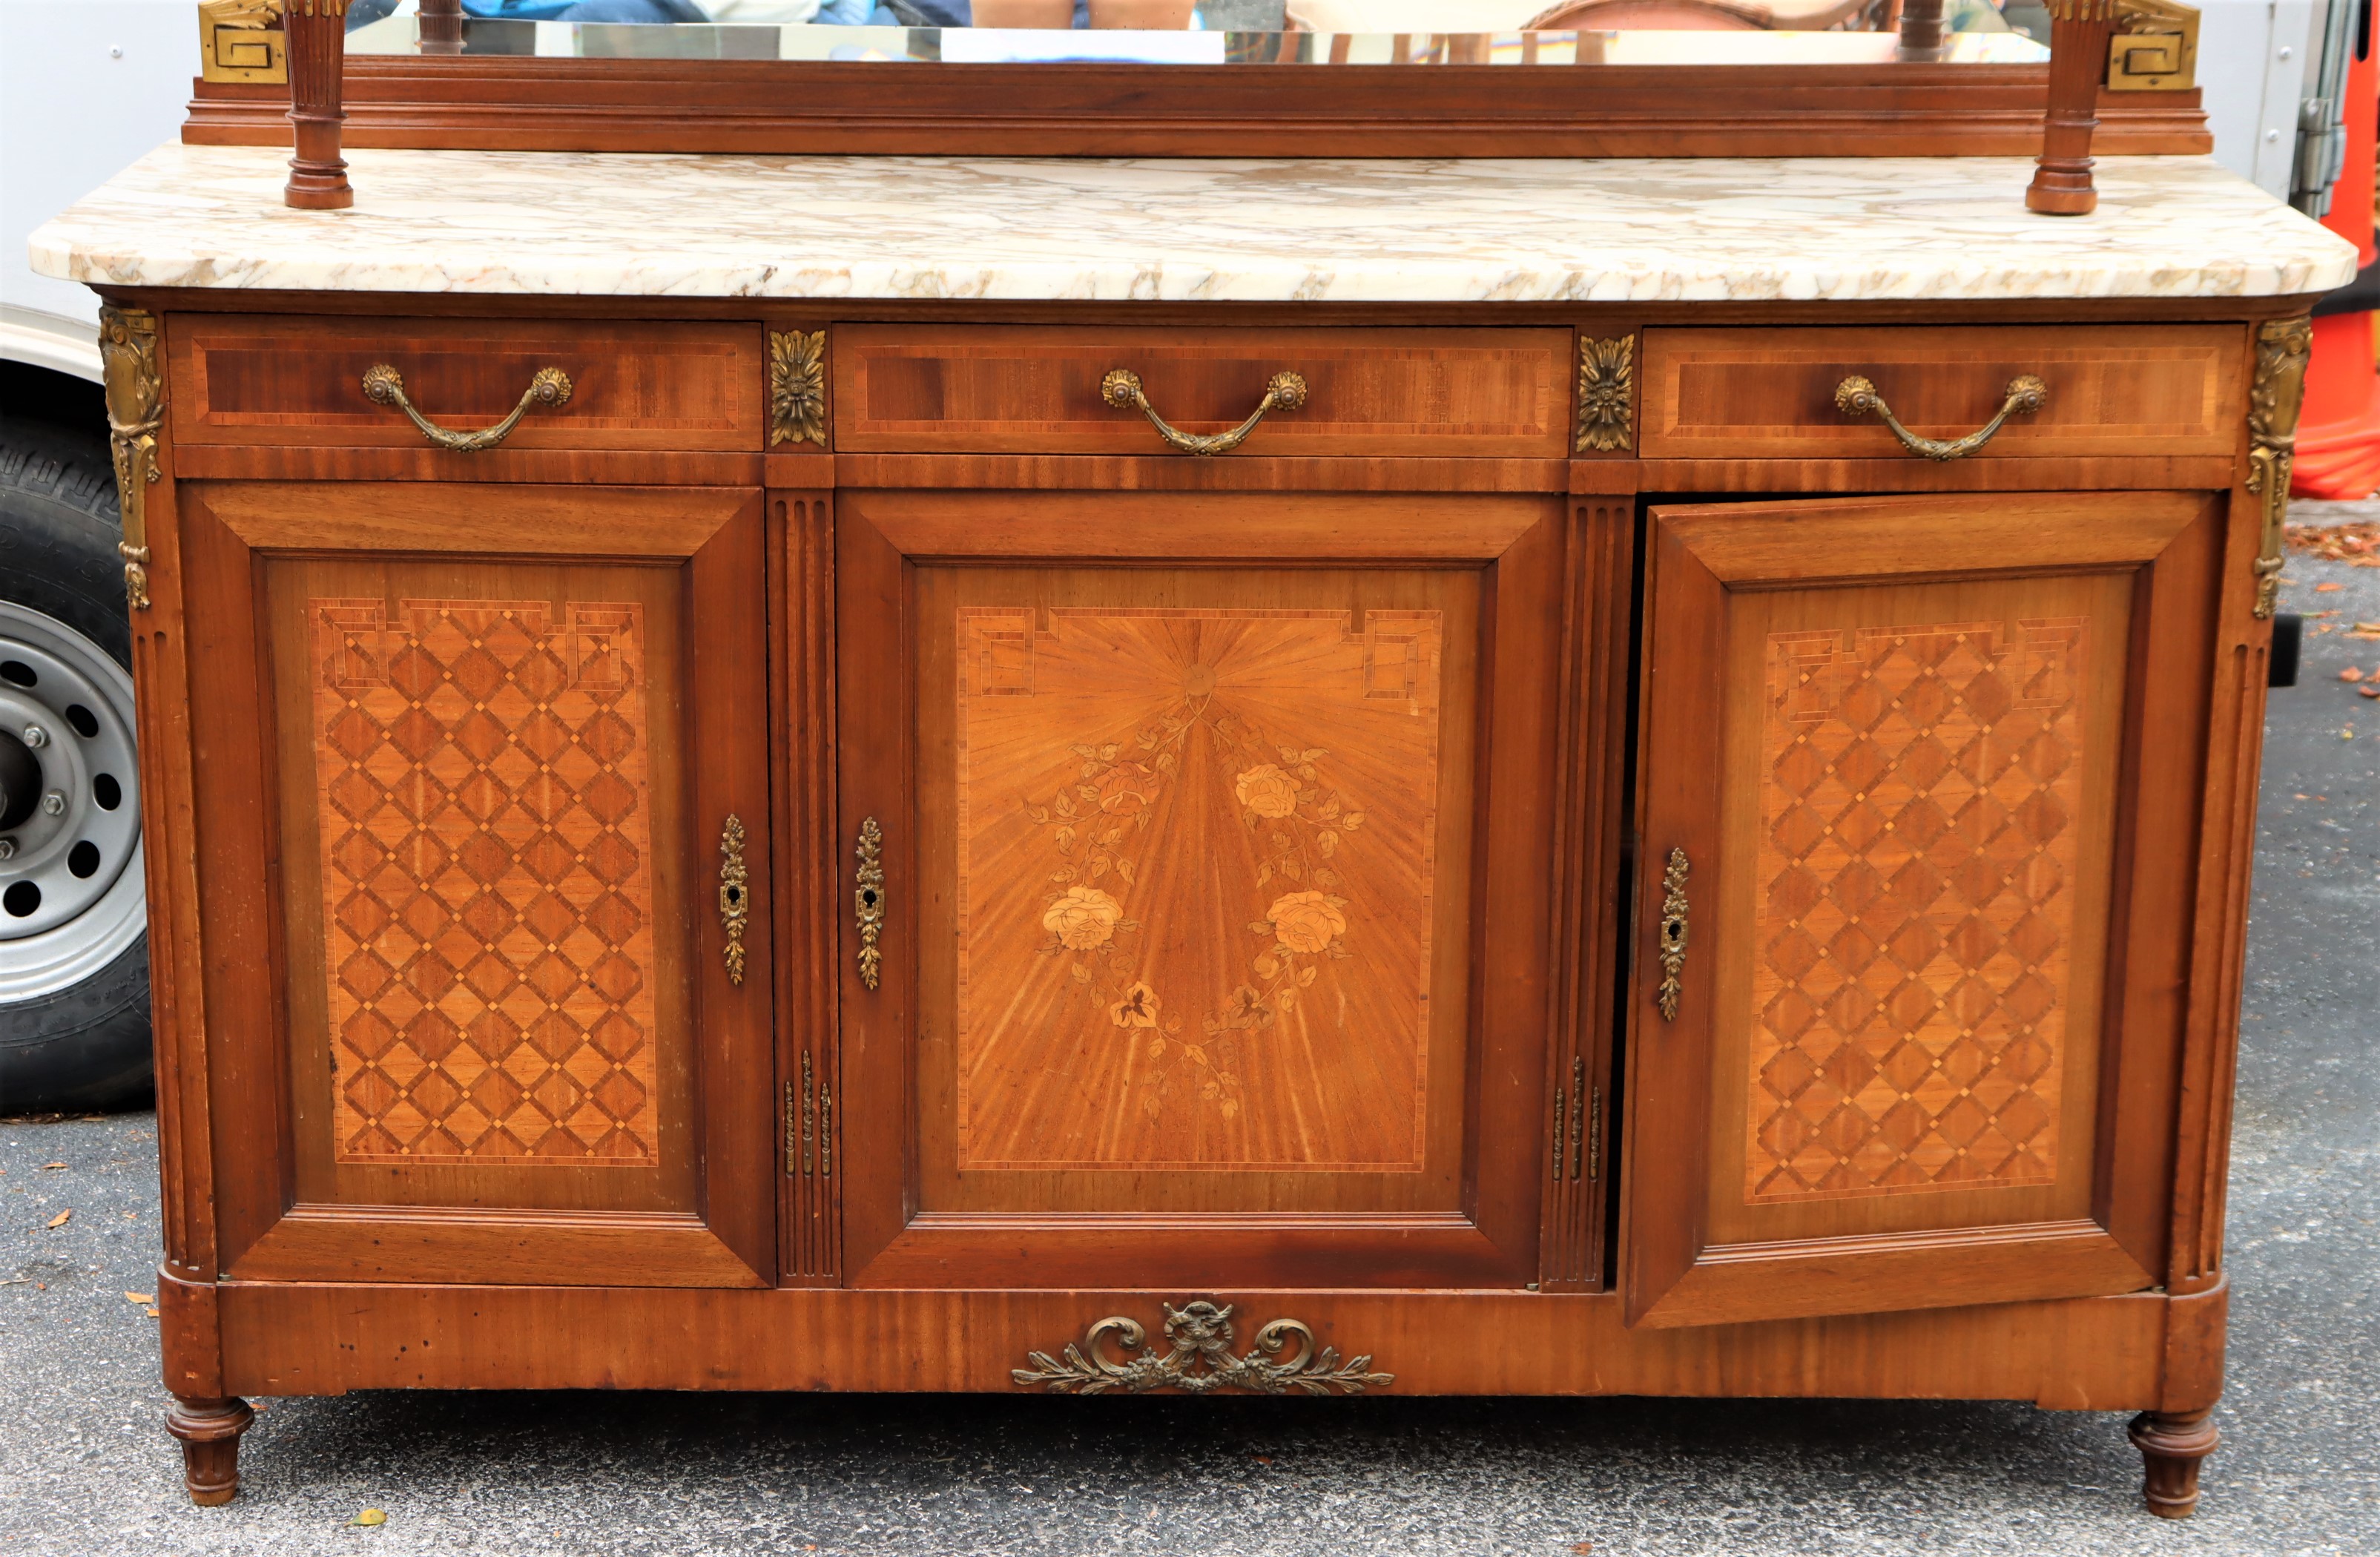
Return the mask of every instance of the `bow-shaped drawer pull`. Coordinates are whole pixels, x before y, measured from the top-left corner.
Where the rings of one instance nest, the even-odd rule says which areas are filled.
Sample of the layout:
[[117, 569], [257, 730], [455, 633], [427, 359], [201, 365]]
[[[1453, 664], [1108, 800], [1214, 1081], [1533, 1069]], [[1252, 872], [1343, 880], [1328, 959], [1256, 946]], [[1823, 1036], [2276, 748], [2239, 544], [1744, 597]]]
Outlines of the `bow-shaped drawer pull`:
[[1901, 423], [1867, 377], [1854, 375], [1840, 382], [1834, 396], [1839, 412], [1852, 419], [1871, 414], [1878, 416], [1906, 448], [1931, 460], [1945, 461], [1960, 458], [1983, 447], [2012, 415], [2030, 415], [2046, 405], [2046, 388], [2042, 378], [2026, 373], [2009, 382], [2001, 407], [1981, 429], [1956, 440], [1933, 440], [1913, 433]]
[[1170, 447], [1196, 456], [1209, 456], [1229, 452], [1244, 442], [1270, 410], [1294, 411], [1303, 407], [1308, 397], [1306, 381], [1295, 371], [1282, 371], [1273, 375], [1260, 402], [1245, 420], [1231, 431], [1208, 436], [1182, 432], [1165, 421], [1147, 399], [1139, 375], [1120, 367], [1108, 372], [1102, 381], [1101, 395], [1106, 403], [1118, 409], [1138, 408]]
[[516, 407], [497, 424], [477, 432], [460, 432], [443, 428], [425, 418], [408, 399], [400, 375], [394, 366], [385, 363], [371, 365], [361, 377], [363, 395], [373, 404], [396, 407], [407, 416], [433, 445], [444, 450], [465, 453], [484, 451], [500, 445], [530, 409], [561, 407], [569, 403], [573, 391], [571, 381], [562, 370], [551, 366], [538, 370]]

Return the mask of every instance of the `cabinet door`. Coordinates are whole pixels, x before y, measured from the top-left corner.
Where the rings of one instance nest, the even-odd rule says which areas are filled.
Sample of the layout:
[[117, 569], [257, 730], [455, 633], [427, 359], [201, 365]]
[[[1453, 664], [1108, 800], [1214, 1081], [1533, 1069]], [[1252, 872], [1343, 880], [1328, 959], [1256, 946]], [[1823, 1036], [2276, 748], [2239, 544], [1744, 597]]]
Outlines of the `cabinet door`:
[[2149, 1286], [2160, 1263], [2171, 1096], [2184, 1016], [2176, 994], [2186, 945], [2223, 505], [2182, 494], [2001, 495], [1655, 507], [1650, 523], [1622, 1286], [1632, 1321], [1708, 1322], [2111, 1293]]
[[243, 971], [210, 995], [217, 1107], [237, 1121], [223, 1161], [233, 1276], [393, 1281], [754, 1284], [771, 1273], [765, 643], [759, 498], [738, 492], [421, 485], [197, 485], [180, 493], [189, 597], [204, 603], [215, 639], [192, 700], [202, 740], [198, 788], [220, 824], [202, 861], [208, 951]]
[[882, 871], [880, 931], [846, 920], [843, 960], [844, 1244], [851, 1280], [868, 1285], [1521, 1284], [1535, 1276], [1547, 973], [1553, 701], [1565, 545], [1559, 498], [854, 492], [837, 497], [841, 800], [846, 850], [865, 833]]

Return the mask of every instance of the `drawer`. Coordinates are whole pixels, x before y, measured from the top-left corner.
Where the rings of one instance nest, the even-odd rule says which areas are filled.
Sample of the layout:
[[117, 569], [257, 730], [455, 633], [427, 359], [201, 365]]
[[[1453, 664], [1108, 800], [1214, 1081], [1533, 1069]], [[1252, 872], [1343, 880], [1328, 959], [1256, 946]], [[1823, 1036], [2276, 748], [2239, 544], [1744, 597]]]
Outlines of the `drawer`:
[[2239, 443], [2246, 414], [2243, 330], [2238, 326], [1925, 326], [1876, 328], [1658, 329], [1645, 331], [1641, 444], [1645, 457], [1914, 457], [1876, 418], [1850, 419], [1835, 407], [1836, 388], [1847, 376], [1864, 376], [1912, 432], [1936, 439], [1960, 438], [1979, 429], [2000, 408], [2011, 379], [2030, 373], [2045, 382], [2046, 400], [2035, 413], [2012, 417], [1973, 457], [2229, 455]]
[[1139, 410], [1111, 407], [1100, 395], [1104, 376], [1119, 367], [1137, 374], [1151, 407], [1179, 431], [1207, 436], [1236, 427], [1259, 405], [1274, 374], [1293, 371], [1306, 382], [1306, 402], [1295, 410], [1273, 410], [1241, 447], [1248, 455], [1425, 455], [1443, 456], [1557, 456], [1567, 453], [1570, 332], [1542, 329], [1267, 329], [843, 326], [832, 345], [835, 448], [846, 452], [1171, 454]]
[[505, 449], [756, 451], [762, 447], [766, 387], [759, 326], [733, 324], [340, 318], [184, 314], [170, 320], [167, 335], [173, 437], [183, 444], [420, 448], [429, 442], [399, 408], [367, 400], [361, 386], [365, 371], [382, 363], [396, 369], [409, 401], [430, 420], [455, 432], [486, 428], [513, 411], [540, 369], [558, 368], [571, 382], [566, 404], [532, 409], [504, 441]]

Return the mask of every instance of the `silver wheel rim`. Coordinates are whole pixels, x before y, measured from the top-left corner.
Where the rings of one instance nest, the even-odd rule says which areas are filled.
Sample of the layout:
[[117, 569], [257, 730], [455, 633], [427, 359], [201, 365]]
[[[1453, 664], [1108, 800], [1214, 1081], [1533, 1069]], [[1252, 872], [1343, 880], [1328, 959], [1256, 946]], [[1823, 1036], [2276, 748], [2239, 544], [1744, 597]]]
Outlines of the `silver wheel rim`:
[[145, 890], [140, 834], [132, 681], [105, 651], [73, 628], [42, 613], [0, 600], [0, 731], [24, 746], [38, 767], [41, 796], [30, 815], [1, 833], [7, 858], [0, 859], [0, 1004], [20, 1003], [72, 988], [102, 971], [139, 938], [145, 927]]

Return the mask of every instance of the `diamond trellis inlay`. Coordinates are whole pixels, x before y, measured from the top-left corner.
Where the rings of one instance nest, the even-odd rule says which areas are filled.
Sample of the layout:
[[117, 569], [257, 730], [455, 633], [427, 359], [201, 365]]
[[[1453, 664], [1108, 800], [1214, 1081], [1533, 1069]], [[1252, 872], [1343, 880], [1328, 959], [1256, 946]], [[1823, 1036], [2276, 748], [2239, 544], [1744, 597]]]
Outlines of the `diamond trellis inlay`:
[[527, 1162], [648, 1163], [654, 1154], [653, 943], [642, 608], [632, 602], [572, 602], [560, 627], [547, 602], [402, 600], [348, 599], [313, 599], [310, 609], [329, 996], [340, 1160], [507, 1159]]
[[1782, 632], [1767, 639], [1746, 1194], [1757, 1203], [2047, 1182], [2054, 1178], [2072, 930], [2082, 742], [2081, 696], [2085, 618], [1984, 623]]

